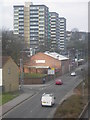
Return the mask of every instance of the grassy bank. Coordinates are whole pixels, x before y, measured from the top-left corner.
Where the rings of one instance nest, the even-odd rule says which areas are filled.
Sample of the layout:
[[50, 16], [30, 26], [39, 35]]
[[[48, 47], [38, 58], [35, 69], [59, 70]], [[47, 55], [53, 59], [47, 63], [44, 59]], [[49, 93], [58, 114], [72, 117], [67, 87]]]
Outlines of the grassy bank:
[[79, 86], [75, 88], [73, 92], [73, 95], [69, 97], [69, 98], [64, 101], [63, 102], [61, 105], [60, 104], [56, 111], [54, 115], [54, 118], [78, 118], [78, 117], [86, 104], [88, 100], [88, 94], [87, 81], [85, 81], [84, 92], [84, 96], [82, 95], [83, 93], [82, 86], [83, 84], [82, 83], [78, 85]]
[[0, 96], [0, 105], [2, 105], [8, 102], [18, 96], [19, 96], [19, 92], [15, 92], [9, 93], [10, 92], [6, 93], [2, 93], [2, 96]]

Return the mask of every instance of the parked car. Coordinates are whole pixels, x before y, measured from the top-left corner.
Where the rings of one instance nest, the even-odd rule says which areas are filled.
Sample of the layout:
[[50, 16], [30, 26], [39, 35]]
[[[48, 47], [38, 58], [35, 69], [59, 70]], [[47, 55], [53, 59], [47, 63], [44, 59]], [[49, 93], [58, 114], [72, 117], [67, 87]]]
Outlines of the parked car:
[[53, 106], [55, 103], [55, 98], [53, 94], [48, 94], [44, 93], [42, 96], [41, 101], [41, 105], [44, 106]]
[[61, 79], [56, 79], [55, 82], [56, 85], [62, 85], [63, 83]]
[[71, 76], [76, 76], [76, 72], [71, 72]]

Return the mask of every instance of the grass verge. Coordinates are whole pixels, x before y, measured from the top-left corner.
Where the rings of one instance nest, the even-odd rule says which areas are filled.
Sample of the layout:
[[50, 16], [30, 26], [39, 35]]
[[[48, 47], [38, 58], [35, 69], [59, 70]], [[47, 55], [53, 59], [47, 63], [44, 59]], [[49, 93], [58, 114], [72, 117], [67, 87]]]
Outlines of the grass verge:
[[83, 93], [82, 88], [82, 83], [80, 84], [74, 89], [73, 94], [73, 95], [68, 98], [64, 101], [63, 102], [60, 106], [59, 104], [59, 106], [56, 110], [55, 115], [54, 113], [54, 118], [78, 118], [78, 117], [86, 104], [88, 101], [88, 95], [87, 82], [85, 82], [84, 91], [84, 96], [82, 96], [82, 91]]
[[19, 96], [19, 92], [10, 92], [12, 93], [9, 92], [7, 93], [2, 93], [2, 95], [0, 95], [0, 105], [2, 105], [8, 102], [18, 96]]

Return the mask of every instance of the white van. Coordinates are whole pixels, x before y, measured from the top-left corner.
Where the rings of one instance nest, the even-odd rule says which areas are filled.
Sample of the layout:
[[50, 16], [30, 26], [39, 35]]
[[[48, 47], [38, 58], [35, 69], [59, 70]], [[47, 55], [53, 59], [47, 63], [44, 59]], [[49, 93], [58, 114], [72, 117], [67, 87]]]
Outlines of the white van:
[[53, 106], [51, 105], [55, 104], [55, 98], [53, 94], [48, 94], [44, 93], [42, 96], [41, 101], [41, 105], [44, 106]]

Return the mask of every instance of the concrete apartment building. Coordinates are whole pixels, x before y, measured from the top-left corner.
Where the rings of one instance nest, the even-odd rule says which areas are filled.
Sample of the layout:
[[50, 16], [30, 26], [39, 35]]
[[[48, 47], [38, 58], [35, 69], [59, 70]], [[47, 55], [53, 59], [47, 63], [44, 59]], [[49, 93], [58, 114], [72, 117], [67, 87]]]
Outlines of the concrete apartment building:
[[16, 6], [14, 6], [14, 34], [19, 34], [23, 36], [24, 36], [24, 6], [20, 5]]
[[47, 7], [44, 5], [34, 5], [31, 3], [26, 2], [25, 5], [21, 6], [16, 5], [15, 7], [14, 5], [14, 34], [19, 34], [23, 36], [24, 36], [25, 42], [26, 43], [28, 47], [33, 48], [37, 50], [38, 49], [40, 45], [44, 45], [48, 42], [49, 36], [49, 26], [48, 28], [49, 20], [49, 14], [48, 7]]
[[33, 48], [38, 49], [38, 47], [43, 46], [41, 45], [45, 46], [47, 42], [47, 41], [49, 38], [48, 34], [49, 32], [48, 23], [49, 25], [49, 14], [48, 7], [47, 7], [44, 5], [31, 5], [30, 8], [30, 46]]
[[[65, 32], [66, 28], [65, 30], [66, 23], [64, 18], [64, 23], [62, 24], [65, 24], [63, 29], [64, 33], [62, 31], [62, 25], [60, 25], [61, 23], [61, 19], [59, 19], [59, 14], [55, 12], [49, 12], [49, 8], [47, 6], [43, 5], [33, 5], [33, 3], [29, 2], [25, 2], [25, 5], [16, 5], [12, 8], [14, 8], [14, 34], [19, 34], [23, 36], [25, 40], [25, 44], [26, 43], [28, 48], [32, 48], [36, 50], [34, 51], [39, 51], [37, 50], [41, 47], [39, 46], [44, 46], [46, 45], [47, 47], [50, 40], [51, 42], [50, 41], [51, 45], [51, 49], [53, 48], [55, 51], [55, 48], [64, 48], [65, 42], [64, 44], [65, 36]], [[64, 36], [64, 38], [62, 41], [62, 36], [61, 39], [61, 43], [60, 40], [60, 35], [64, 34]], [[61, 34], [60, 31], [60, 26], [61, 28]], [[63, 45], [62, 43], [63, 42]]]
[[59, 33], [60, 29], [59, 26], [60, 28], [59, 23], [59, 14], [55, 12], [49, 12], [49, 15], [50, 19], [49, 17], [50, 23], [50, 32], [51, 46], [51, 50], [55, 50], [57, 48], [58, 44], [58, 43], [60, 40], [60, 31]]
[[64, 17], [60, 17], [59, 19], [60, 25], [60, 38], [59, 47], [61, 50], [65, 50], [66, 48], [66, 19]]

